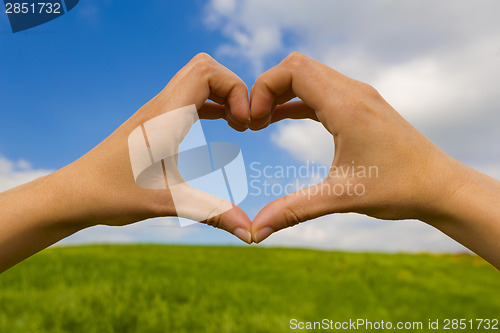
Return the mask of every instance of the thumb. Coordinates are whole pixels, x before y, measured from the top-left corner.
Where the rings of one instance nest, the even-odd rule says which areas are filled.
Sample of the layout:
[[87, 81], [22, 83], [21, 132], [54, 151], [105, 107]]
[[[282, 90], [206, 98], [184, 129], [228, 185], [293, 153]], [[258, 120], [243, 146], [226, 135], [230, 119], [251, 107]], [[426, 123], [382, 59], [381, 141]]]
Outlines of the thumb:
[[334, 212], [332, 205], [330, 194], [330, 183], [324, 181], [318, 184], [298, 191], [277, 199], [265, 206], [256, 216], [252, 224], [252, 235], [253, 242], [257, 243], [261, 242], [272, 234], [278, 231], [321, 216], [329, 214]]
[[251, 243], [251, 221], [245, 212], [240, 208], [229, 201], [207, 193], [197, 189], [186, 183], [182, 183], [170, 187], [171, 196], [172, 195], [177, 216], [190, 219], [199, 222], [205, 223], [208, 225], [225, 230], [239, 238], [246, 243]]

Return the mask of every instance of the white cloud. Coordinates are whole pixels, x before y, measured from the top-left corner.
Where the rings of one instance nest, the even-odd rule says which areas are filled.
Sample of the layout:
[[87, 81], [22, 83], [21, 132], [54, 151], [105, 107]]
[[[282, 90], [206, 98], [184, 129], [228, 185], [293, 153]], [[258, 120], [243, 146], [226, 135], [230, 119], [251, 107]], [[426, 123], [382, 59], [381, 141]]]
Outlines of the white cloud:
[[335, 214], [310, 221], [279, 232], [270, 237], [264, 244], [268, 246], [298, 246], [328, 249], [338, 249], [360, 251], [417, 252], [447, 252], [468, 251], [466, 248], [432, 227], [419, 221], [381, 221], [358, 214]]
[[15, 161], [10, 160], [5, 157], [0, 156], [0, 192], [2, 192], [26, 183], [42, 176], [44, 176], [53, 172], [52, 170], [38, 169], [33, 168], [29, 162], [22, 159]]
[[326, 130], [322, 124], [311, 120], [289, 120], [278, 124], [275, 132], [271, 134], [271, 141], [280, 147], [288, 151], [299, 161], [312, 161], [327, 165], [331, 165], [333, 158], [334, 151], [333, 146], [333, 136]]
[[[434, 116], [449, 116], [453, 110], [447, 106], [453, 105], [460, 96], [465, 87], [459, 87], [457, 82], [450, 84], [450, 78], [448, 74], [437, 62], [432, 59], [419, 59], [406, 63], [390, 67], [374, 81], [374, 85], [383, 96], [398, 110], [403, 110], [402, 113], [413, 120], [417, 120]], [[443, 111], [439, 113], [433, 112], [437, 109]]]
[[[259, 0], [228, 1], [212, 0], [206, 7], [206, 21], [212, 27], [218, 28], [230, 40], [226, 45], [231, 45], [236, 55], [241, 55], [254, 64], [263, 61], [266, 56], [283, 53], [294, 49], [306, 51], [324, 61], [326, 55], [333, 59], [347, 59], [351, 56], [369, 58], [374, 62], [387, 63], [405, 62], [423, 54], [439, 52], [451, 48], [465, 49], [472, 43], [484, 40], [496, 40], [499, 26], [497, 14], [500, 10], [500, 4], [495, 0], [476, 2], [456, 1], [450, 0], [437, 3], [429, 0], [397, 1], [364, 1], [353, 3], [344, 1], [300, 0], [277, 0], [273, 1]], [[247, 40], [253, 40], [263, 29], [280, 32], [281, 40], [262, 54], [259, 60], [252, 54], [244, 54], [245, 45], [238, 36], [245, 35]], [[500, 46], [496, 45], [493, 54]]]
[[214, 0], [212, 3], [214, 10], [222, 15], [227, 15], [225, 16], [231, 15], [233, 14], [235, 9], [236, 9], [236, 1], [234, 0]]
[[206, 25], [212, 28], [220, 29], [223, 34], [231, 40], [231, 43], [226, 43], [217, 48], [217, 55], [238, 59], [251, 60], [255, 76], [264, 69], [265, 58], [276, 50], [283, 48], [283, 33], [281, 27], [277, 25], [271, 20], [267, 20], [268, 15], [261, 15], [253, 3], [241, 2], [237, 2], [229, 0], [212, 0], [206, 8], [204, 21]]
[[108, 243], [136, 243], [140, 242], [155, 243], [166, 243], [187, 242], [188, 236], [201, 229], [195, 225], [191, 227], [185, 227], [181, 228], [178, 222], [171, 218], [155, 218], [139, 222], [130, 225], [119, 227], [114, 227], [101, 225], [92, 227], [79, 232], [58, 242], [57, 245], [83, 244]]

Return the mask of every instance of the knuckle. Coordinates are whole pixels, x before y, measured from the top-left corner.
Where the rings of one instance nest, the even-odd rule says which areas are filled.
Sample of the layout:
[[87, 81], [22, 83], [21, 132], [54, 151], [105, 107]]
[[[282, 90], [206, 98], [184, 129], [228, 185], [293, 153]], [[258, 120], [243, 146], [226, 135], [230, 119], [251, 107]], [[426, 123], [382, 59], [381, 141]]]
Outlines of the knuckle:
[[363, 82], [357, 81], [356, 80], [355, 85], [356, 89], [361, 92], [364, 96], [372, 98], [379, 98], [380, 96], [379, 92], [371, 85]]
[[296, 51], [295, 51], [291, 53], [284, 59], [284, 63], [291, 67], [298, 68], [303, 66], [309, 61], [308, 57], [301, 53]]
[[368, 84], [359, 81], [355, 81], [352, 87], [351, 92], [348, 96], [346, 103], [346, 107], [350, 110], [349, 114], [357, 119], [358, 122], [363, 120], [367, 121], [371, 118], [367, 118], [367, 114], [376, 114], [377, 107], [383, 100], [382, 96], [378, 92], [374, 87]]
[[251, 96], [253, 96], [252, 94], [253, 94], [257, 86], [257, 90], [263, 86], [265, 87], [266, 83], [266, 79], [263, 75], [259, 75], [261, 76], [257, 77], [255, 81], [253, 87], [252, 85], [251, 92]]
[[215, 228], [219, 228], [221, 220], [221, 214], [216, 215], [212, 216], [205, 220], [205, 222], [206, 224]]
[[247, 96], [248, 96], [248, 88], [246, 84], [238, 77], [234, 77], [233, 79], [232, 77], [233, 83], [232, 91], [233, 90], [234, 90]]
[[202, 77], [211, 73], [213, 69], [213, 67], [210, 63], [206, 62], [199, 62], [201, 63], [197, 63], [193, 68], [193, 71], [198, 75]]
[[302, 217], [302, 214], [300, 214], [300, 207], [296, 207], [292, 202], [289, 202], [289, 197], [285, 196], [283, 199], [285, 208], [283, 211], [283, 216], [286, 226], [287, 227], [291, 227], [305, 221]]
[[203, 76], [208, 74], [213, 71], [214, 67], [214, 59], [209, 55], [205, 53], [200, 53], [195, 56], [192, 61], [192, 65], [191, 70], [195, 72], [196, 75]]
[[210, 62], [214, 60], [208, 53], [202, 52], [197, 54], [193, 57], [193, 61], [198, 62]]
[[380, 95], [376, 88], [369, 84], [363, 83], [363, 90], [368, 96], [373, 97], [379, 97]]
[[288, 208], [283, 212], [286, 225], [286, 227], [292, 227], [299, 224], [301, 221], [299, 217], [295, 211], [291, 208]]
[[207, 211], [206, 219], [202, 222], [204, 223], [215, 228], [219, 228], [224, 229], [223, 217], [223, 213], [228, 210], [227, 202], [226, 201], [219, 198], [218, 203], [214, 203], [213, 208], [212, 207], [208, 213]]

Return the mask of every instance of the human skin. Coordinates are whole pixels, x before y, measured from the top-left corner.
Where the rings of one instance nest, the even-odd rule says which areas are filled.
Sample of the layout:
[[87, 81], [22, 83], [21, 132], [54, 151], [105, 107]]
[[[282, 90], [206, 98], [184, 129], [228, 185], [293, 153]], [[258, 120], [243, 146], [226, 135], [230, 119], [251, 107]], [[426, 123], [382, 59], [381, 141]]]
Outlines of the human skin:
[[[259, 243], [276, 231], [325, 215], [335, 213], [355, 212], [385, 220], [418, 219], [438, 229], [478, 254], [500, 270], [500, 182], [465, 165], [447, 155], [411, 125], [383, 99], [373, 87], [345, 76], [323, 64], [300, 53], [292, 53], [279, 64], [258, 77], [251, 91], [251, 129], [259, 130], [273, 122], [288, 118], [298, 119], [309, 118], [321, 122], [334, 138], [335, 154], [329, 176], [320, 184], [275, 200], [264, 207], [255, 218], [252, 224], [254, 242]], [[353, 166], [377, 166], [379, 177], [359, 178], [335, 172]], [[364, 195], [338, 195], [331, 190], [335, 185], [347, 188], [350, 184], [363, 184], [365, 191]], [[301, 101], [287, 102], [297, 96]]]
[[[135, 184], [129, 157], [128, 137], [132, 130], [149, 120], [165, 112], [195, 103], [200, 118], [214, 119], [220, 117], [227, 119], [230, 126], [240, 131], [245, 130], [249, 121], [248, 89], [240, 78], [206, 54], [199, 54], [177, 73], [164, 89], [100, 144], [75, 162], [49, 175], [0, 194], [0, 272], [5, 270], [44, 248], [80, 230], [99, 224], [121, 226], [149, 218], [163, 216], [176, 216], [176, 211], [169, 190], [153, 190], [141, 188]], [[235, 207], [203, 222], [232, 233], [247, 243], [251, 242], [251, 221], [239, 207]], [[194, 206], [204, 200], [204, 206], [209, 207], [206, 217], [223, 205], [222, 199], [209, 196], [194, 189], [189, 195]], [[204, 102], [208, 99], [220, 103], [219, 107], [213, 103]]]

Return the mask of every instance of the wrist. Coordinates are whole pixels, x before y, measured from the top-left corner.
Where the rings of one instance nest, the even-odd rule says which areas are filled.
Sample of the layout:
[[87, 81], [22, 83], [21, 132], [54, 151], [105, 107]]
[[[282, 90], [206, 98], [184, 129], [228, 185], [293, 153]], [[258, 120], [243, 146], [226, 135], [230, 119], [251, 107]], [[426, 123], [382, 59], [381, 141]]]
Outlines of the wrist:
[[43, 198], [43, 206], [46, 207], [46, 219], [52, 226], [64, 229], [72, 230], [75, 232], [95, 225], [84, 213], [87, 199], [81, 194], [81, 190], [74, 180], [68, 179], [68, 175], [66, 171], [66, 167], [40, 179], [37, 185], [37, 195]]
[[[462, 227], [461, 224], [470, 224], [470, 221], [477, 220], [477, 214], [485, 216], [487, 207], [494, 207], [495, 198], [497, 197], [500, 189], [499, 182], [449, 157], [450, 162], [446, 166], [442, 168], [441, 178], [439, 182], [433, 186], [437, 190], [431, 195], [429, 195], [429, 206], [433, 207], [425, 212], [420, 219], [425, 222], [436, 227], [451, 224], [455, 227]], [[494, 205], [487, 205], [490, 203]]]
[[82, 225], [78, 223], [73, 223], [61, 212], [61, 205], [57, 193], [53, 188], [51, 176], [45, 176], [1, 194], [0, 199], [1, 222], [0, 227], [0, 272], [12, 266], [44, 248], [82, 229]]
[[497, 208], [500, 191], [500, 182], [460, 163], [462, 171], [457, 175], [456, 184], [450, 187], [449, 195], [442, 201], [441, 207], [435, 214], [426, 216], [423, 221], [438, 229], [485, 259], [500, 270], [500, 242], [500, 212]]
[[435, 227], [434, 223], [444, 221], [457, 219], [457, 215], [461, 215], [462, 204], [464, 193], [468, 191], [471, 184], [471, 171], [475, 171], [451, 157], [447, 156], [435, 164], [431, 174], [434, 175], [427, 180], [429, 190], [421, 192], [425, 199], [419, 219]]

